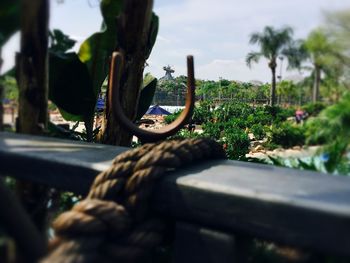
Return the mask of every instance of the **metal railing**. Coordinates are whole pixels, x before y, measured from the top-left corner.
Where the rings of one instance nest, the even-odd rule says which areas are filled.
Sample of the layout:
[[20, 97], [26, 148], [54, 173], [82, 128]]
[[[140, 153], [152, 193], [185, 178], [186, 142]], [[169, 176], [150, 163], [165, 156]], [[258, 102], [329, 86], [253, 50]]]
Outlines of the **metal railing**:
[[[212, 248], [200, 256], [192, 252], [192, 262], [225, 262], [223, 261], [213, 261], [204, 254], [213, 252], [219, 260], [225, 254], [229, 258], [236, 258], [232, 251], [237, 244], [237, 237], [246, 236], [263, 239], [333, 255], [350, 256], [350, 182], [348, 178], [331, 176], [314, 172], [296, 170], [259, 164], [224, 160], [226, 161], [210, 161], [206, 163], [185, 168], [171, 173], [160, 181], [154, 192], [152, 205], [155, 210], [177, 222], [177, 231], [175, 243], [177, 247], [176, 262], [185, 262], [182, 256], [188, 248], [181, 240], [192, 240], [201, 252], [209, 243]], [[84, 195], [93, 179], [99, 172], [107, 168], [114, 157], [129, 148], [103, 145], [8, 133], [0, 133], [0, 174], [47, 185], [51, 187]]]

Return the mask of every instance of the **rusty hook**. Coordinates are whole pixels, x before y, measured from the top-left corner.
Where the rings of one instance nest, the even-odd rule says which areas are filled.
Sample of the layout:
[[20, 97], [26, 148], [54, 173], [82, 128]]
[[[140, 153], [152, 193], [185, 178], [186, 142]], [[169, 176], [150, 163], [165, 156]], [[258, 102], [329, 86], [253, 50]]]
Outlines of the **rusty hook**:
[[122, 126], [145, 142], [155, 141], [164, 139], [169, 136], [173, 135], [182, 128], [189, 120], [193, 113], [195, 98], [195, 90], [194, 69], [193, 56], [187, 56], [187, 68], [188, 72], [186, 101], [185, 108], [177, 119], [170, 124], [160, 129], [151, 131], [142, 129], [137, 126], [126, 117], [120, 103], [120, 82], [124, 60], [122, 54], [118, 52], [113, 52], [112, 57], [110, 71], [108, 96], [109, 104], [113, 111], [113, 115], [119, 120]]

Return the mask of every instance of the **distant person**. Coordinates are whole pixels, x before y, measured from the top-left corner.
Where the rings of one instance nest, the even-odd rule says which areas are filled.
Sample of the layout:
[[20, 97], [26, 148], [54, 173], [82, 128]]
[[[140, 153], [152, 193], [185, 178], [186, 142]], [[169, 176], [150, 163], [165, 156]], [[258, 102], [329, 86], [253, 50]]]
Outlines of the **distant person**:
[[298, 108], [295, 113], [295, 119], [297, 124], [300, 124], [303, 119], [305, 115], [303, 114], [305, 114], [304, 111], [299, 108]]
[[193, 132], [194, 132], [196, 127], [195, 124], [192, 123], [192, 120], [188, 125], [188, 131]]

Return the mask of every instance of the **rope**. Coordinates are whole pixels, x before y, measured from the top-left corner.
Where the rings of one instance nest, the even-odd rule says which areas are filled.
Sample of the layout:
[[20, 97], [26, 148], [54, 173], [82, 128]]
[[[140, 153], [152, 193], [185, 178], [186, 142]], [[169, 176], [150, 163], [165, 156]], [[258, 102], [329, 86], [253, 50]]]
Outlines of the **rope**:
[[187, 139], [180, 141], [168, 141], [158, 144], [146, 144], [139, 148], [128, 151], [116, 157], [111, 167], [97, 176], [92, 185], [87, 198], [75, 206], [71, 210], [60, 215], [53, 223], [56, 236], [51, 243], [51, 254], [41, 262], [63, 262], [67, 263], [74, 262], [145, 262], [154, 247], [160, 244], [165, 225], [158, 219], [153, 218], [148, 208], [148, 201], [156, 180], [167, 172], [184, 165], [203, 160], [219, 158], [224, 158], [224, 153], [220, 145], [209, 139]]

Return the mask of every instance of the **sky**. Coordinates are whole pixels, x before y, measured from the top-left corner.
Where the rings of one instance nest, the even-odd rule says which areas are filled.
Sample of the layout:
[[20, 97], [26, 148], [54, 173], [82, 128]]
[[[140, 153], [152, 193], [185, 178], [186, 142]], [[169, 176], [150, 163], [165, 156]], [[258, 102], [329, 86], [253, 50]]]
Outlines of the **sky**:
[[[175, 70], [174, 76], [186, 75], [186, 55], [193, 55], [195, 59], [195, 70], [196, 78], [208, 80], [217, 80], [221, 78], [232, 80], [246, 81], [257, 80], [270, 83], [271, 75], [266, 61], [262, 60], [251, 68], [246, 66], [245, 59], [248, 52], [257, 51], [258, 47], [249, 44], [249, 36], [254, 32], [260, 32], [267, 24], [279, 28], [287, 25], [293, 27], [295, 38], [305, 38], [311, 30], [324, 23], [324, 13], [340, 10], [350, 9], [350, 0], [213, 0], [154, 0], [154, 11], [160, 18], [160, 26], [157, 40], [145, 70], [157, 77], [162, 77], [164, 73], [163, 66], [168, 65], [172, 66]], [[100, 29], [102, 21], [98, 4], [98, 0], [65, 0], [61, 4], [56, 0], [51, 0], [51, 10], [50, 29], [58, 28], [78, 41], [74, 49], [77, 50], [84, 39]], [[5, 63], [3, 67], [4, 72], [14, 64], [14, 53], [18, 51], [19, 41], [19, 34], [17, 34], [4, 46], [3, 55]], [[288, 78], [298, 73], [285, 70], [287, 64], [285, 60], [282, 67], [282, 78]], [[278, 64], [279, 72], [282, 65]]]

